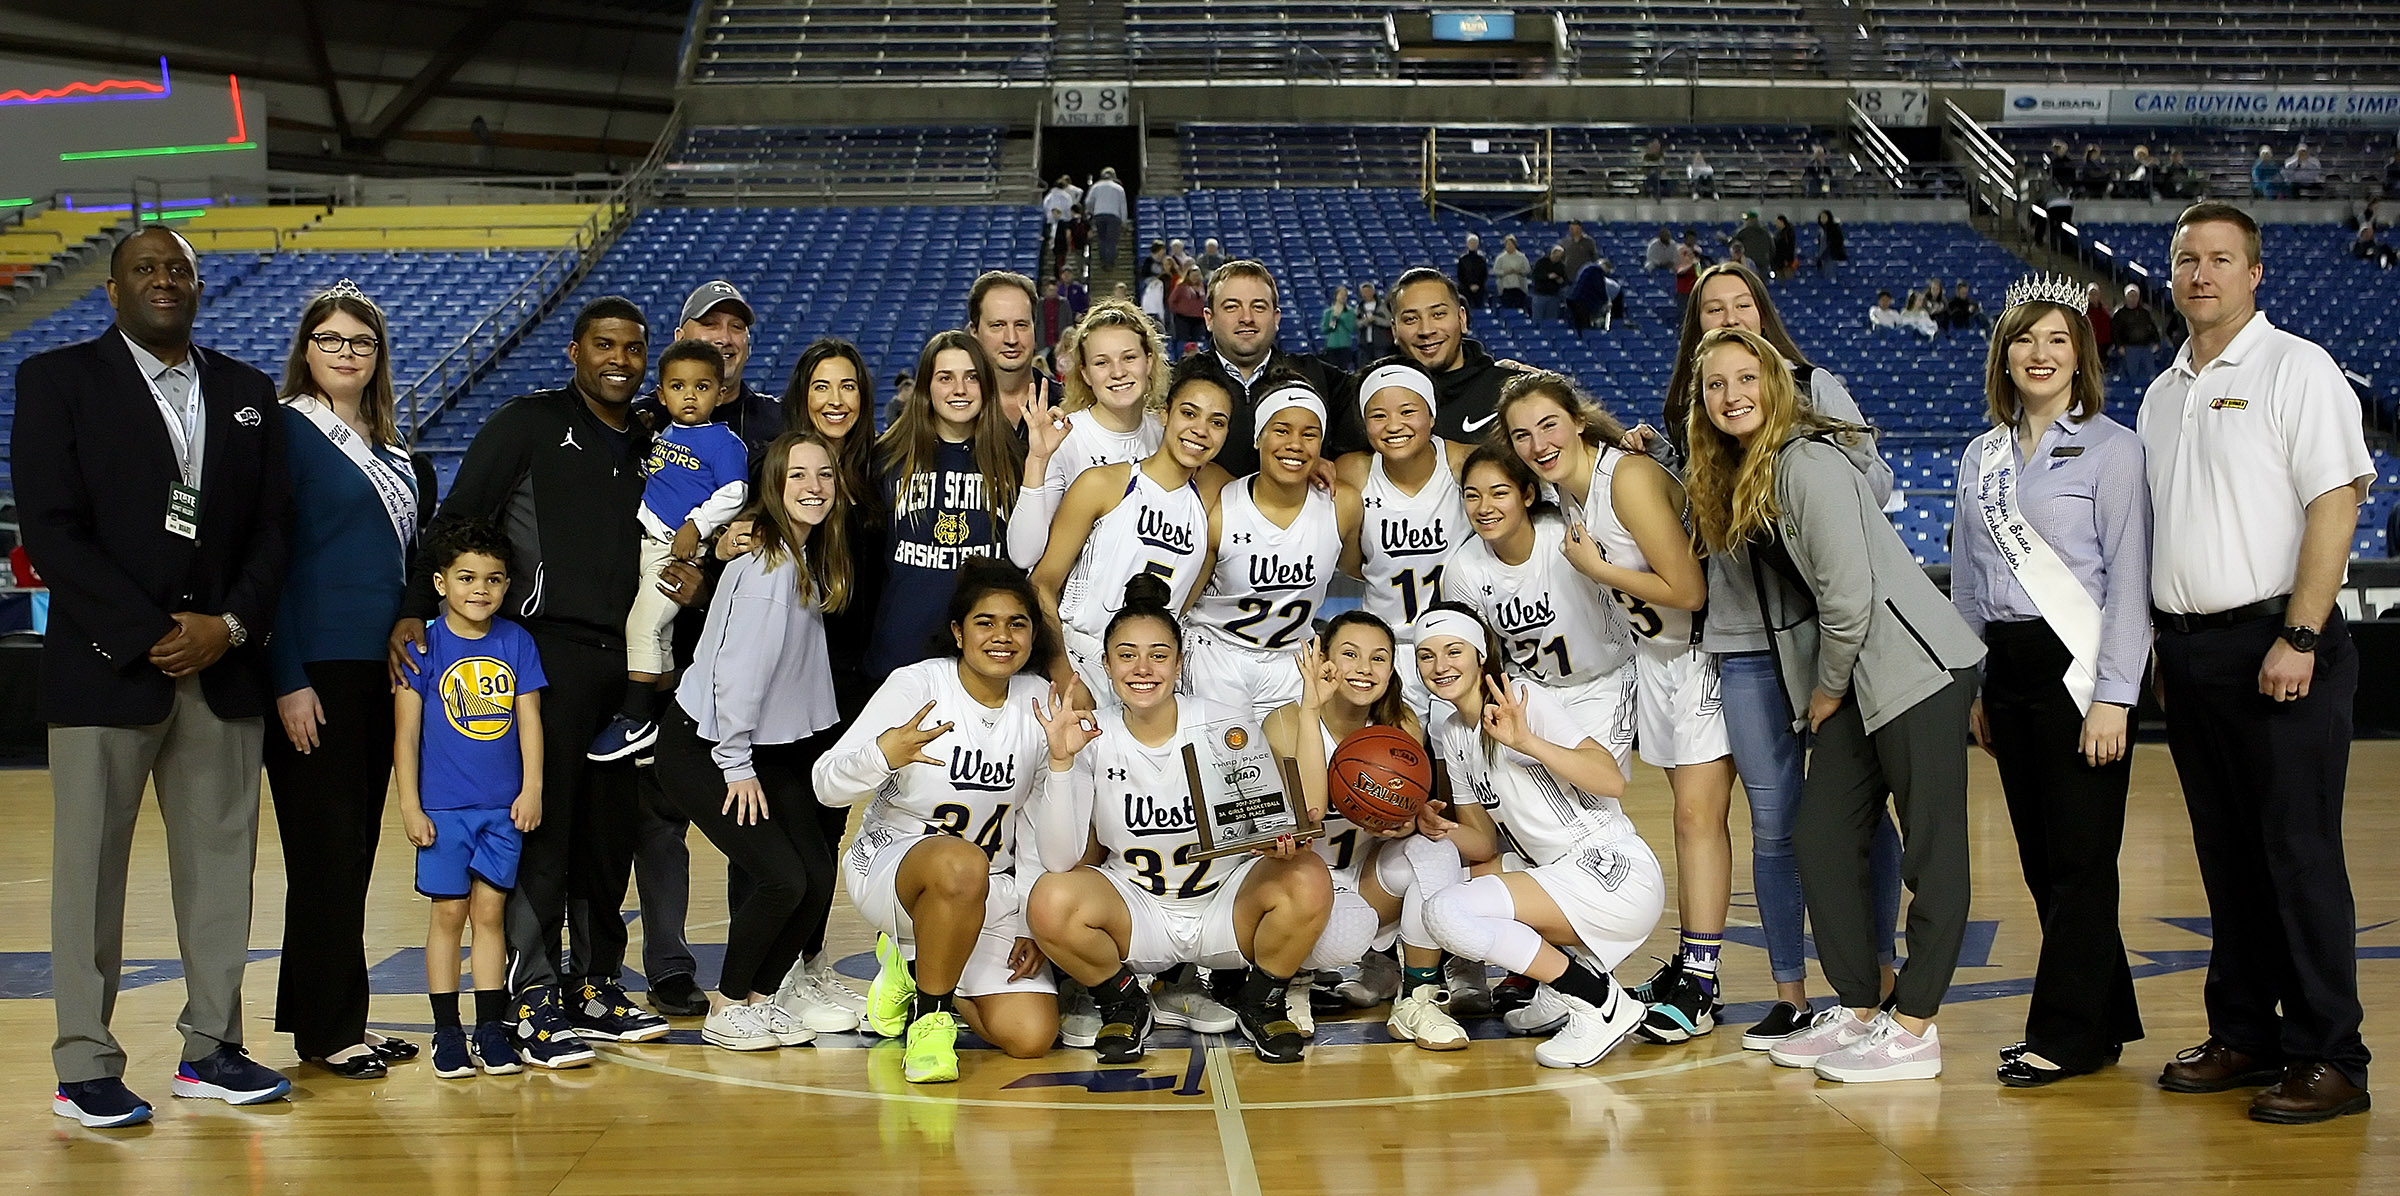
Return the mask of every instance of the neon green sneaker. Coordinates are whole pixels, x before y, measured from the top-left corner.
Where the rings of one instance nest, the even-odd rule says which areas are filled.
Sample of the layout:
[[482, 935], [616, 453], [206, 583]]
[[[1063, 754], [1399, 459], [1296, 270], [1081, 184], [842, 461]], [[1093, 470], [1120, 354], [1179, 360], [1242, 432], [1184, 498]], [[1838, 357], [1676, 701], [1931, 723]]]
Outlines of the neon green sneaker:
[[896, 942], [889, 935], [879, 934], [875, 951], [880, 969], [870, 987], [865, 1018], [866, 1027], [875, 1034], [888, 1038], [900, 1038], [907, 1032], [910, 1003], [916, 991], [912, 976]]
[[908, 1082], [917, 1084], [957, 1081], [959, 1073], [955, 1044], [958, 1032], [958, 1020], [951, 1012], [937, 1011], [919, 1018], [907, 1026], [904, 1077]]

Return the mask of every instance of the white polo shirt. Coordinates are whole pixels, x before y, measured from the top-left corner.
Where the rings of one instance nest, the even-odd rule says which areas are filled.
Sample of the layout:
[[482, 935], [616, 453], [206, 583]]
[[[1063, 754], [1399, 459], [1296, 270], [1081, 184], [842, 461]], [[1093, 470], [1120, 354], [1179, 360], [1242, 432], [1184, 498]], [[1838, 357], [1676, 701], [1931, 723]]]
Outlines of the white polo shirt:
[[2170, 613], [2210, 614], [2289, 594], [2294, 586], [2308, 503], [2373, 473], [2356, 394], [2329, 353], [2313, 342], [2275, 328], [2261, 311], [2197, 375], [2192, 371], [2190, 342], [2149, 387], [2136, 419], [2145, 450], [2154, 516], [2151, 581], [2154, 605]]

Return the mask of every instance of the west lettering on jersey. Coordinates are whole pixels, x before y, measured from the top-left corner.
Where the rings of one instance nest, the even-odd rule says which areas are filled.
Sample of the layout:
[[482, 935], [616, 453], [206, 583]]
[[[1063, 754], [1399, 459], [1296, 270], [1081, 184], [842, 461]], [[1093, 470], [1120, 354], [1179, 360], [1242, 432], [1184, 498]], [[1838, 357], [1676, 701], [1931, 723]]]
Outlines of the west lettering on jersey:
[[1380, 521], [1378, 547], [1388, 557], [1402, 557], [1446, 554], [1450, 548], [1446, 527], [1439, 521], [1426, 525], [1404, 517], [1396, 519], [1387, 518]]
[[1187, 835], [1196, 831], [1197, 825], [1188, 795], [1170, 797], [1144, 793], [1124, 793], [1124, 825], [1130, 833], [1139, 836]]
[[956, 746], [952, 749], [948, 775], [951, 783], [957, 789], [1007, 793], [1016, 787], [1017, 761], [1014, 755], [1002, 755], [996, 758], [987, 757], [983, 749]]
[[1548, 595], [1544, 594], [1533, 599], [1512, 595], [1492, 609], [1492, 620], [1497, 629], [1506, 634], [1541, 630], [1549, 626], [1556, 616]]
[[1144, 503], [1138, 514], [1136, 524], [1136, 536], [1143, 544], [1181, 555], [1190, 555], [1195, 549], [1195, 532], [1191, 526], [1176, 521], [1167, 513]]
[[1316, 582], [1315, 555], [1307, 555], [1296, 561], [1285, 561], [1280, 554], [1252, 555], [1249, 560], [1249, 583], [1254, 592], [1312, 588]]

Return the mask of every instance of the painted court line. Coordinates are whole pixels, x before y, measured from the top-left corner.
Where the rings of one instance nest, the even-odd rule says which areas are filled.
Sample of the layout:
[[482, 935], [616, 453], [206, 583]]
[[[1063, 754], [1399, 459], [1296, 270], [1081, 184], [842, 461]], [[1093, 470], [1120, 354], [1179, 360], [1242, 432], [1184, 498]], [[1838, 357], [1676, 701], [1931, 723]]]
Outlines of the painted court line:
[[1206, 1052], [1212, 1099], [1226, 1168], [1229, 1190], [1232, 1196], [1259, 1196], [1261, 1189], [1232, 1067], [1232, 1056], [1224, 1045], [1211, 1045]]

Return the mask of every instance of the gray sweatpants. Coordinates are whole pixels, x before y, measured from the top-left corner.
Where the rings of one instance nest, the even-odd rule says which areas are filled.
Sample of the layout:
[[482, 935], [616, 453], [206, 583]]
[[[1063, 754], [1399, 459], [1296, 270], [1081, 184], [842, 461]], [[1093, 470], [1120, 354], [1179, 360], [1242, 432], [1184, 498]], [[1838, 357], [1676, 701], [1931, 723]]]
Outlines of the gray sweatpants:
[[241, 985], [247, 961], [259, 808], [263, 719], [220, 719], [210, 710], [196, 677], [179, 680], [168, 719], [149, 726], [52, 726], [48, 735], [55, 812], [51, 950], [58, 1034], [53, 1047], [54, 1067], [62, 1083], [125, 1075], [126, 1054], [108, 1029], [120, 980], [130, 847], [146, 784], [155, 781], [167, 838], [172, 900], [188, 996], [177, 1026], [184, 1036], [183, 1059], [202, 1059], [222, 1045], [241, 1043]]
[[1803, 893], [1821, 966], [1844, 1006], [1871, 1009], [1880, 1003], [1879, 949], [1886, 939], [1876, 926], [1869, 852], [1888, 796], [1896, 810], [1903, 840], [1901, 879], [1911, 895], [1905, 919], [1907, 957], [1894, 986], [1895, 1007], [1900, 1014], [1929, 1019], [1936, 1015], [1954, 974], [1968, 918], [1971, 884], [1967, 821], [1967, 725], [1977, 683], [1976, 669], [1954, 670], [1952, 682], [1868, 736], [1855, 700], [1848, 700], [1816, 731], [1792, 833]]

